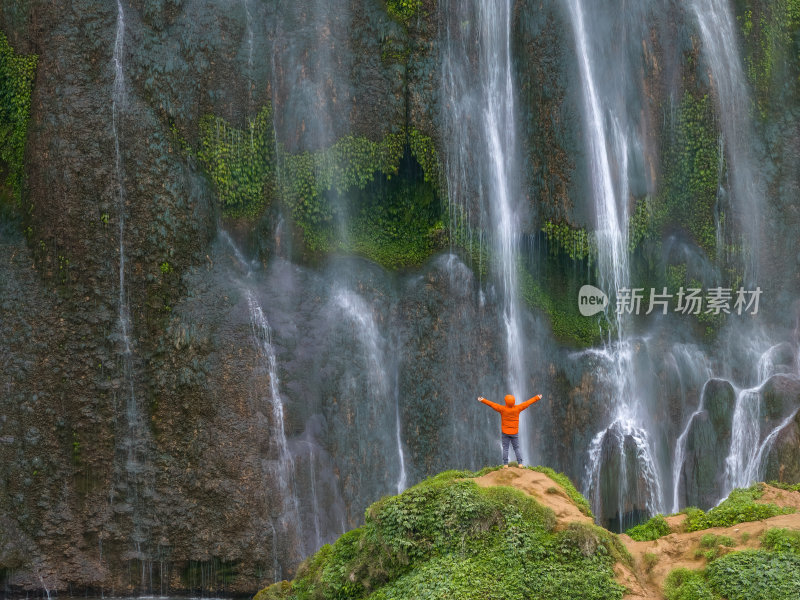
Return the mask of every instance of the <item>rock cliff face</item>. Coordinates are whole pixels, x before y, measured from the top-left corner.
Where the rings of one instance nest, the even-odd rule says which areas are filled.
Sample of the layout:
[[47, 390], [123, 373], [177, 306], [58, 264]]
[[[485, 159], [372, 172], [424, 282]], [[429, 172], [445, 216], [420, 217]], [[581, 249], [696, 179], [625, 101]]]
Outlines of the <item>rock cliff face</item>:
[[[454, 198], [452, 140], [448, 141], [447, 47], [456, 31], [474, 48], [475, 19], [454, 23], [448, 1], [353, 0], [348, 3], [190, 0], [75, 1], [69, 4], [24, 0], [0, 7], [0, 28], [15, 56], [38, 55], [18, 187], [11, 184], [16, 159], [0, 158], [0, 575], [6, 590], [203, 591], [248, 593], [293, 573], [303, 557], [361, 522], [367, 505], [442, 469], [479, 467], [500, 460], [495, 415], [473, 399], [505, 394], [506, 333], [485, 205], [479, 192]], [[636, 354], [667, 503], [675, 486], [681, 503], [709, 504], [726, 493], [720, 474], [734, 419], [737, 390], [756, 380], [752, 349], [784, 342], [764, 374], [760, 428], [767, 476], [800, 479], [795, 300], [800, 286], [796, 243], [800, 183], [799, 14], [756, 3], [738, 9], [744, 59], [755, 70], [757, 150], [765, 189], [760, 279], [764, 317], [755, 329], [676, 317], [642, 324]], [[607, 418], [609, 368], [600, 351], [609, 329], [577, 315], [574, 295], [595, 269], [590, 238], [594, 222], [574, 37], [561, 2], [512, 2], [510, 35], [522, 178], [519, 255], [528, 387], [545, 395], [522, 424], [527, 454], [585, 482], [586, 449]], [[675, 208], [666, 197], [695, 207], [696, 196], [680, 196], [683, 182], [725, 188], [723, 170], [709, 174], [696, 156], [720, 141], [713, 85], [700, 58], [697, 28], [681, 9], [661, 14], [647, 4], [654, 24], [624, 42], [643, 55], [643, 63], [613, 68], [642, 101], [635, 108], [644, 146], [631, 194], [632, 270], [649, 285], [715, 281], [708, 274], [735, 267], [736, 249], [705, 246], [709, 214]], [[636, 498], [620, 504], [609, 487], [596, 514], [607, 525], [644, 512]], [[673, 482], [673, 448], [704, 392], [704, 407], [685, 435], [687, 459]], [[15, 77], [7, 54], [0, 65], [0, 98], [10, 99]], [[609, 474], [631, 458], [608, 447]], [[16, 123], [8, 110], [0, 113], [3, 137]], [[474, 164], [487, 160], [483, 149], [463, 149]], [[465, 70], [476, 66], [477, 56], [463, 55]]]

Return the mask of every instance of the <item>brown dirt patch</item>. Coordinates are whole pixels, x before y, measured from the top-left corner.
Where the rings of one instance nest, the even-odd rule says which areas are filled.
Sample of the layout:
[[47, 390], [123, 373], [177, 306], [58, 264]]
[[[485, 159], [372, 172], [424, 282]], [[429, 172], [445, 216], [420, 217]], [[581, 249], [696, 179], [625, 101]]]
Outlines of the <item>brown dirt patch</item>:
[[582, 513], [569, 498], [563, 488], [545, 474], [525, 468], [509, 467], [510, 468], [493, 471], [474, 480], [480, 487], [501, 486], [509, 486], [519, 489], [535, 498], [538, 502], [554, 511], [557, 521], [556, 529], [564, 529], [571, 522], [593, 523], [592, 519]]
[[[633, 557], [635, 566], [635, 575], [640, 585], [639, 589], [632, 586], [618, 573], [617, 581], [630, 589], [631, 593], [625, 596], [626, 600], [661, 600], [665, 597], [661, 592], [666, 577], [674, 568], [703, 569], [709, 561], [702, 554], [698, 556], [698, 551], [705, 552], [707, 548], [701, 548], [700, 541], [703, 536], [709, 534], [731, 537], [736, 544], [731, 547], [718, 546], [719, 555], [744, 549], [761, 547], [759, 537], [769, 529], [776, 527], [800, 530], [800, 512], [792, 514], [781, 515], [765, 520], [741, 523], [730, 527], [719, 527], [688, 533], [682, 532], [685, 515], [677, 515], [666, 519], [675, 532], [654, 541], [638, 542], [623, 534], [619, 536]], [[792, 492], [766, 485], [764, 494], [757, 502], [775, 504], [779, 506], [800, 509], [800, 492]], [[653, 555], [648, 559], [644, 558], [646, 554]]]

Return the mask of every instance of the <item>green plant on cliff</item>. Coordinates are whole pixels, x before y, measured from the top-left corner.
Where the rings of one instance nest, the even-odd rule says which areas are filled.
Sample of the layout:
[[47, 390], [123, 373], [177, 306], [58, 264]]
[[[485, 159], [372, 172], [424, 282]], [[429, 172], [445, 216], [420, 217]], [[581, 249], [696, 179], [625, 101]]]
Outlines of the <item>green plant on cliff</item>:
[[784, 528], [770, 528], [761, 536], [761, 544], [764, 548], [775, 551], [788, 552], [795, 554], [800, 555], [800, 531], [786, 529]]
[[397, 268], [419, 265], [436, 250], [440, 248], [444, 227], [441, 220], [442, 212], [440, 203], [431, 186], [424, 182], [415, 182], [406, 177], [391, 181], [386, 181], [384, 193], [376, 194], [370, 187], [360, 196], [360, 202], [354, 203], [358, 211], [350, 223], [351, 234], [348, 240], [338, 239], [338, 247], [342, 250], [349, 250], [367, 257], [388, 268]]
[[716, 527], [728, 527], [743, 522], [761, 520], [782, 514], [788, 514], [796, 511], [791, 508], [782, 508], [773, 504], [756, 502], [763, 494], [762, 484], [756, 484], [748, 488], [736, 489], [731, 492], [726, 500], [706, 513], [697, 508], [687, 509], [686, 531], [696, 531]]
[[411, 599], [458, 598], [466, 600], [491, 598], [516, 600], [539, 597], [555, 600], [582, 598], [593, 600], [621, 598], [624, 589], [613, 581], [613, 563], [629, 558], [614, 534], [593, 525], [573, 523], [564, 531], [556, 532], [553, 512], [519, 490], [508, 487], [480, 488], [469, 478], [477, 474], [460, 471], [449, 471], [427, 480], [396, 496], [383, 498], [367, 509], [364, 525], [343, 535], [332, 545], [327, 545], [303, 564], [292, 584], [281, 582], [259, 592], [256, 600], [355, 599]]
[[18, 205], [21, 201], [24, 153], [28, 125], [30, 117], [31, 97], [38, 57], [34, 55], [23, 56], [15, 53], [4, 34], [0, 31], [0, 178], [0, 195], [6, 188], [6, 193], [13, 198]]
[[649, 541], [654, 540], [669, 534], [671, 530], [663, 515], [657, 514], [646, 522], [628, 529], [625, 533], [633, 539], [637, 541]]
[[405, 24], [418, 15], [422, 5], [422, 0], [386, 0], [387, 11], [391, 17]]
[[275, 144], [270, 105], [266, 105], [243, 129], [236, 129], [219, 117], [207, 116], [202, 118], [199, 125], [200, 145], [197, 155], [213, 183], [224, 214], [230, 217], [246, 217], [253, 218], [259, 215], [272, 200], [274, 193]]
[[[795, 83], [800, 75], [798, 71], [796, 40], [797, 33], [800, 28], [800, 0], [776, 0], [772, 2], [756, 1], [747, 3], [745, 9], [737, 17], [744, 41], [744, 59], [746, 73], [755, 93], [755, 106], [759, 115], [763, 119], [768, 118], [770, 109], [776, 100], [774, 91], [784, 89], [787, 72], [783, 69], [788, 67], [794, 75]], [[777, 78], [782, 78], [781, 85], [776, 85]]]
[[716, 248], [716, 229], [714, 217], [719, 177], [720, 160], [717, 131], [712, 102], [708, 95], [696, 96], [686, 92], [679, 105], [673, 131], [667, 142], [664, 154], [665, 174], [665, 186], [657, 204], [653, 209], [655, 227], [660, 230], [666, 226], [678, 226], [687, 231], [709, 257], [714, 257]]
[[280, 149], [280, 174], [278, 186], [281, 198], [290, 211], [295, 222], [303, 232], [306, 245], [313, 251], [326, 251], [330, 244], [330, 228], [336, 215], [343, 207], [330, 201], [353, 190], [364, 190], [374, 179], [376, 174], [380, 173], [389, 178], [397, 174], [400, 160], [403, 154], [404, 138], [403, 134], [389, 134], [376, 143], [364, 137], [345, 136], [323, 151], [289, 154]]
[[773, 600], [794, 600], [800, 596], [800, 556], [788, 553], [763, 550], [745, 550], [726, 554], [714, 560], [703, 570], [694, 571], [683, 568], [673, 570], [665, 580], [664, 593], [666, 600]]
[[565, 222], [546, 221], [542, 228], [552, 252], [563, 252], [572, 260], [590, 260], [596, 258], [597, 248], [595, 236], [584, 228], [574, 227]]

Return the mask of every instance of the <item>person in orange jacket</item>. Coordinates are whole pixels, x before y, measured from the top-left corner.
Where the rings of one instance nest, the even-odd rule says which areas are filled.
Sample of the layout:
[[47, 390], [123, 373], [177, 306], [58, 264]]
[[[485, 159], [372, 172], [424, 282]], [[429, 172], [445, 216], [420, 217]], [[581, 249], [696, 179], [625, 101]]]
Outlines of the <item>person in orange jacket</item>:
[[523, 467], [523, 460], [519, 445], [518, 433], [519, 423], [519, 414], [531, 405], [541, 399], [541, 395], [537, 395], [525, 402], [515, 406], [515, 397], [512, 395], [505, 395], [505, 406], [490, 401], [483, 397], [479, 397], [478, 401], [485, 404], [500, 413], [501, 417], [502, 447], [504, 469], [508, 467], [509, 442], [512, 445], [520, 467]]

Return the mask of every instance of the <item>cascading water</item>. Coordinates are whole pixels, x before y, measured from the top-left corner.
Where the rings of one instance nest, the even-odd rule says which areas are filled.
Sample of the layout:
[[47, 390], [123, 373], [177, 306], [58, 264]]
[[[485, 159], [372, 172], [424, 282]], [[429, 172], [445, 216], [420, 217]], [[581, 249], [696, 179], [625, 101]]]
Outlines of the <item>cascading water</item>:
[[[628, 157], [631, 146], [623, 101], [614, 95], [606, 97], [598, 87], [593, 60], [594, 56], [585, 24], [584, 8], [580, 0], [570, 0], [569, 6], [582, 85], [592, 189], [595, 211], [600, 284], [609, 294], [630, 287], [628, 257]], [[600, 353], [606, 366], [605, 379], [611, 390], [611, 401], [614, 407], [610, 424], [593, 438], [590, 444], [585, 486], [597, 513], [602, 499], [601, 489], [613, 484], [603, 482], [605, 462], [616, 453], [618, 472], [615, 477], [616, 518], [620, 527], [631, 507], [643, 503], [649, 513], [659, 512], [663, 502], [661, 481], [649, 434], [642, 424], [643, 410], [638, 398], [633, 363], [633, 342], [628, 336], [628, 322], [622, 311], [616, 311], [613, 326], [617, 334]], [[638, 498], [637, 504], [631, 505], [631, 498]]]
[[124, 436], [126, 481], [124, 485], [127, 501], [132, 510], [132, 527], [131, 540], [135, 549], [131, 556], [139, 561], [141, 569], [140, 589], [150, 590], [152, 578], [147, 576], [152, 566], [149, 561], [148, 540], [144, 503], [147, 495], [154, 488], [147, 459], [147, 428], [135, 393], [130, 311], [126, 291], [125, 225], [126, 206], [125, 177], [121, 145], [120, 125], [128, 99], [123, 60], [126, 26], [122, 1], [118, 0], [115, 40], [112, 59], [114, 70], [114, 77], [112, 97], [112, 132], [114, 140], [116, 188], [119, 228], [118, 303], [119, 307], [118, 318], [122, 347], [122, 360], [127, 428]]
[[[706, 386], [712, 374], [711, 368], [704, 354], [696, 348], [688, 348], [682, 345], [677, 345], [671, 354], [675, 371], [679, 378], [682, 405], [686, 406], [686, 390], [691, 381], [684, 382], [682, 374], [686, 372], [695, 375], [689, 379], [705, 380], [700, 393], [700, 399], [697, 409], [691, 413], [675, 444], [672, 466], [672, 482], [673, 486], [672, 513], [680, 511], [680, 474], [686, 459], [686, 453], [687, 439], [694, 420], [704, 411], [703, 400]], [[676, 359], [676, 355], [681, 358], [680, 362]]]
[[[470, 172], [480, 172], [474, 184], [483, 201], [483, 209], [490, 214], [492, 229], [491, 244], [496, 272], [502, 295], [502, 315], [506, 344], [506, 384], [509, 392], [521, 400], [526, 392], [525, 348], [522, 337], [518, 300], [519, 236], [520, 207], [515, 199], [521, 196], [517, 163], [517, 147], [510, 35], [512, 10], [510, 1], [477, 0], [469, 5], [454, 7], [449, 19], [447, 47], [444, 64], [444, 93], [452, 110], [448, 111], [448, 129], [452, 130], [453, 151], [448, 159], [447, 173], [451, 206], [457, 207], [455, 217], [451, 216], [457, 230], [463, 227], [464, 213], [469, 213], [461, 196], [472, 193], [463, 182], [476, 179]], [[463, 63], [476, 50], [479, 60], [477, 81]], [[520, 420], [520, 430], [523, 449], [528, 450], [530, 443], [526, 438], [525, 419]], [[464, 28], [464, 22], [478, 29], [473, 36], [450, 28]], [[477, 135], [481, 145], [477, 147], [472, 135]]]
[[131, 352], [129, 333], [130, 322], [129, 311], [125, 294], [125, 253], [124, 240], [125, 218], [125, 192], [119, 130], [119, 120], [126, 101], [127, 92], [122, 59], [125, 33], [125, 19], [121, 0], [117, 0], [117, 7], [118, 11], [117, 16], [115, 41], [112, 60], [115, 72], [112, 97], [112, 127], [115, 149], [115, 171], [117, 187], [117, 197], [119, 228], [119, 267], [118, 271], [119, 279], [119, 321], [125, 355], [129, 356]]
[[[367, 361], [371, 388], [366, 399], [370, 413], [368, 422], [373, 425], [385, 420], [387, 414], [394, 414], [394, 427], [397, 458], [397, 476], [396, 489], [399, 494], [407, 485], [407, 479], [400, 418], [398, 376], [397, 369], [390, 370], [385, 341], [379, 330], [372, 311], [363, 298], [351, 290], [341, 287], [333, 295], [334, 301], [356, 328], [356, 334], [364, 350]], [[394, 402], [393, 410], [386, 411], [387, 402]]]
[[254, 77], [253, 70], [254, 38], [254, 33], [252, 23], [252, 17], [249, 0], [242, 0], [243, 7], [245, 12], [246, 20], [247, 57], [247, 87], [248, 111], [252, 110], [252, 94]]
[[744, 255], [745, 283], [756, 284], [762, 197], [757, 170], [753, 164], [751, 146], [754, 139], [751, 114], [751, 103], [748, 83], [743, 70], [741, 57], [737, 44], [738, 35], [732, 10], [727, 0], [693, 0], [691, 5], [698, 22], [703, 44], [702, 53], [708, 65], [719, 109], [718, 113], [722, 128], [732, 194], [737, 222], [744, 239]]
[[[274, 441], [274, 458], [265, 462], [270, 479], [276, 482], [280, 509], [277, 519], [273, 518], [272, 529], [274, 560], [274, 577], [277, 582], [282, 576], [282, 569], [279, 560], [279, 542], [294, 543], [301, 537], [300, 511], [295, 473], [295, 460], [289, 449], [285, 428], [285, 418], [284, 403], [280, 388], [277, 359], [272, 339], [272, 330], [263, 309], [254, 292], [252, 286], [242, 286], [244, 291], [249, 313], [252, 338], [269, 381], [269, 395], [267, 400], [270, 426], [270, 440]], [[226, 230], [220, 229], [220, 237], [230, 247], [239, 266], [244, 269], [246, 278], [250, 279], [253, 274], [250, 264]], [[312, 471], [311, 487], [315, 485]]]
[[797, 377], [797, 373], [787, 372], [775, 363], [774, 354], [783, 345], [777, 344], [768, 348], [759, 358], [756, 371], [758, 381], [755, 387], [737, 390], [735, 405], [731, 428], [731, 445], [725, 461], [725, 486], [720, 497], [721, 501], [735, 488], [748, 486], [763, 477], [765, 452], [769, 452], [776, 437], [796, 416], [797, 410], [782, 421], [762, 438], [761, 426], [763, 409], [763, 387], [772, 376], [781, 372], [792, 377]]
[[296, 485], [294, 477], [294, 459], [289, 450], [285, 430], [284, 404], [280, 389], [276, 356], [272, 341], [272, 331], [260, 304], [251, 291], [247, 289], [246, 296], [250, 316], [253, 338], [267, 369], [270, 389], [269, 400], [269, 408], [271, 415], [271, 428], [272, 438], [275, 442], [277, 456], [271, 469], [273, 477], [277, 480], [279, 496], [283, 504], [281, 512], [278, 518], [281, 533], [288, 538], [299, 528], [300, 511], [298, 506]]

